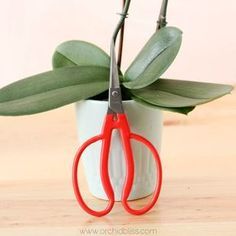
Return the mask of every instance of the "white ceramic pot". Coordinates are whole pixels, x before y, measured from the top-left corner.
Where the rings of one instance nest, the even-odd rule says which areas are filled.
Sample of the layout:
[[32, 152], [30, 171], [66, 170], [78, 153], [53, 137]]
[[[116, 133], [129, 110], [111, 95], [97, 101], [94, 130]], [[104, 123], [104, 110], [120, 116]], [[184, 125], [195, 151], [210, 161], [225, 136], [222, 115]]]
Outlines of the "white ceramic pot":
[[[124, 108], [127, 115], [131, 130], [134, 133], [140, 134], [146, 138], [157, 148], [160, 154], [163, 121], [162, 113], [160, 110], [142, 105], [134, 101], [123, 101]], [[132, 141], [133, 154], [135, 161], [135, 176], [132, 190], [130, 195], [129, 200], [139, 199], [149, 195], [154, 191], [156, 181], [155, 176], [155, 162], [149, 150], [145, 146], [138, 142]], [[106, 114], [108, 105], [108, 101], [86, 100], [76, 104], [77, 128], [78, 132], [79, 144], [80, 145], [90, 138], [101, 133], [104, 118]], [[89, 189], [92, 195], [98, 198], [107, 200], [107, 197], [103, 189], [100, 177], [100, 163], [101, 141], [88, 147], [82, 157], [82, 161]], [[124, 181], [126, 173], [126, 169], [122, 146], [118, 130], [113, 130], [112, 139], [110, 150], [109, 163], [109, 173], [114, 192], [116, 201], [120, 201]]]

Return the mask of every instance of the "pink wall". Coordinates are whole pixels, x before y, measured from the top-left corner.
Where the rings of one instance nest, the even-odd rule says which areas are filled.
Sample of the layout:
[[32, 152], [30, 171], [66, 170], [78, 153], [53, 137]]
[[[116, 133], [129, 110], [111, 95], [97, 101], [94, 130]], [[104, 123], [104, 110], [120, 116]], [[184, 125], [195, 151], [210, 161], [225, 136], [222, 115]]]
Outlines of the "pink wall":
[[[1, 69], [0, 86], [4, 85], [35, 73], [51, 69], [51, 56], [56, 45], [63, 41], [73, 39], [81, 39], [93, 42], [108, 51], [110, 38], [115, 24], [118, 19], [116, 13], [120, 11], [121, 0], [104, 0], [100, 1], [90, 0], [23, 0], [19, 1], [13, 0], [1, 0], [0, 15], [0, 27], [1, 31], [0, 44], [1, 55], [0, 60]], [[235, 59], [236, 53], [236, 32], [235, 28], [236, 16], [236, 0], [223, 1], [211, 0], [184, 0], [178, 1], [170, 0], [168, 19], [169, 25], [176, 25], [184, 31], [184, 39], [181, 51], [177, 59], [165, 75], [166, 77], [189, 80], [199, 80], [203, 81], [236, 83]], [[130, 14], [127, 26], [123, 66], [126, 67], [144, 43], [154, 31], [160, 0], [132, 0]]]

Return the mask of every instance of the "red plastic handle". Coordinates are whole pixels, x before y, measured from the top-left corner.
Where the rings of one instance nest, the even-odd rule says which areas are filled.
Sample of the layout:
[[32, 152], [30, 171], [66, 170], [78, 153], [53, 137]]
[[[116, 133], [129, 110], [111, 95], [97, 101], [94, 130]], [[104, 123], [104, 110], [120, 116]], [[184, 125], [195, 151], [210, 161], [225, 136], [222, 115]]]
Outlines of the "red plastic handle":
[[[122, 203], [125, 209], [130, 213], [136, 215], [140, 215], [145, 213], [151, 209], [155, 204], [158, 199], [160, 193], [162, 181], [162, 170], [160, 158], [158, 153], [154, 146], [146, 139], [136, 134], [132, 134], [130, 131], [129, 125], [125, 114], [117, 114], [116, 116], [112, 114], [108, 114], [105, 119], [101, 135], [93, 137], [83, 144], [78, 151], [75, 157], [73, 168], [73, 185], [75, 194], [78, 201], [82, 208], [88, 213], [95, 216], [102, 216], [108, 214], [114, 206], [114, 191], [113, 191], [109, 176], [108, 164], [110, 147], [112, 130], [117, 128], [121, 134], [122, 142], [125, 154], [125, 159], [127, 168], [125, 181], [123, 190], [122, 195]], [[83, 152], [87, 147], [98, 140], [102, 140], [101, 160], [100, 169], [101, 178], [103, 187], [109, 200], [108, 204], [105, 210], [99, 211], [95, 211], [88, 207], [82, 198], [78, 184], [78, 178], [77, 174], [79, 161]], [[128, 198], [130, 194], [132, 188], [134, 177], [134, 162], [131, 144], [131, 139], [134, 139], [142, 143], [148, 147], [151, 151], [154, 157], [156, 165], [157, 171], [157, 182], [155, 190], [152, 199], [146, 206], [141, 209], [132, 209], [128, 204]]]
[[[122, 124], [121, 130], [121, 135], [123, 144], [125, 151], [125, 156], [127, 168], [126, 178], [122, 195], [122, 203], [125, 209], [130, 213], [134, 215], [141, 215], [147, 212], [154, 206], [158, 199], [160, 193], [162, 182], [162, 168], [160, 158], [158, 153], [154, 146], [146, 139], [145, 138], [141, 136], [136, 134], [130, 133], [129, 126], [126, 116], [127, 115], [121, 114], [118, 117]], [[130, 194], [132, 188], [134, 175], [134, 166], [132, 150], [131, 145], [131, 139], [137, 140], [138, 141], [142, 143], [149, 148], [152, 153], [155, 160], [156, 168], [156, 177], [157, 181], [155, 190], [152, 198], [150, 202], [144, 207], [140, 209], [133, 209], [129, 206], [128, 202], [128, 198]]]
[[[88, 213], [95, 216], [100, 217], [105, 215], [109, 213], [112, 209], [114, 205], [114, 194], [110, 181], [108, 170], [108, 158], [110, 143], [107, 141], [110, 139], [106, 139], [101, 135], [92, 138], [87, 141], [80, 147], [75, 156], [72, 173], [73, 171], [73, 176], [72, 176], [74, 192], [77, 200], [81, 207]], [[103, 210], [99, 211], [96, 211], [90, 208], [84, 201], [81, 194], [78, 182], [78, 167], [82, 154], [87, 147], [95, 142], [100, 141], [98, 140], [102, 140], [101, 163], [100, 170], [102, 179], [102, 183], [109, 200], [107, 207]]]

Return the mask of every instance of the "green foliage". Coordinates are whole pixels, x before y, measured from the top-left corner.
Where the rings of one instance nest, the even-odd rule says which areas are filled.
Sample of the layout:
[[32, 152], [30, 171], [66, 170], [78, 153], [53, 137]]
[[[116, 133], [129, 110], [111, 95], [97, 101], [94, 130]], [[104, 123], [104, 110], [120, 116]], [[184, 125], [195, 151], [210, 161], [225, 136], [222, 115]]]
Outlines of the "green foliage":
[[[58, 46], [53, 56], [53, 66], [54, 70], [33, 76], [19, 81], [0, 89], [0, 115], [13, 116], [33, 114], [50, 110], [72, 103], [82, 100], [92, 98], [103, 100], [107, 98], [108, 83], [109, 77], [109, 64], [110, 58], [103, 50], [92, 44], [82, 41], [68, 41]], [[161, 29], [153, 35], [129, 67], [123, 77], [120, 71], [120, 76], [123, 99], [132, 99], [145, 105], [164, 110], [186, 114], [194, 109], [198, 105], [211, 101], [228, 93], [234, 88], [230, 85], [226, 85], [165, 79], [159, 79], [164, 72], [174, 60], [180, 48], [182, 38], [182, 34], [180, 30], [174, 27], [167, 27]]]
[[124, 86], [130, 89], [136, 89], [143, 88], [151, 84], [157, 80], [166, 70], [174, 60], [178, 52], [181, 45], [182, 39], [182, 32], [178, 29], [174, 27], [166, 27], [161, 29], [155, 33], [146, 44], [130, 66], [127, 70], [124, 76], [125, 81]]
[[95, 66], [109, 67], [109, 56], [101, 49], [95, 45], [84, 41], [74, 40], [72, 41], [68, 41], [61, 44], [57, 47], [53, 56], [52, 64], [54, 69], [62, 67], [75, 66], [75, 65], [82, 66], [92, 65]]
[[[228, 85], [220, 84], [208, 83], [204, 83], [189, 81], [185, 81], [166, 79], [160, 79], [152, 84], [144, 88], [140, 89], [130, 90], [132, 95], [133, 99], [138, 99], [154, 106], [169, 108], [173, 109], [174, 108], [180, 109], [179, 111], [182, 113], [187, 113], [186, 107], [194, 107], [201, 104], [206, 103], [227, 94], [232, 90], [232, 86]], [[185, 109], [181, 111], [181, 107]]]
[[109, 69], [110, 68], [93, 66], [78, 66], [74, 67], [70, 67], [62, 68], [36, 75], [19, 81], [5, 87], [0, 90], [0, 115], [10, 116], [27, 115], [47, 111], [56, 108], [81, 100], [86, 99], [103, 92], [108, 89]]
[[150, 103], [142, 99], [137, 98], [139, 97], [133, 96], [132, 97], [133, 100], [146, 106], [147, 106], [158, 109], [166, 111], [178, 113], [187, 115], [187, 114], [193, 110], [194, 110], [195, 107], [194, 106], [192, 107], [167, 107], [155, 105], [152, 103]]

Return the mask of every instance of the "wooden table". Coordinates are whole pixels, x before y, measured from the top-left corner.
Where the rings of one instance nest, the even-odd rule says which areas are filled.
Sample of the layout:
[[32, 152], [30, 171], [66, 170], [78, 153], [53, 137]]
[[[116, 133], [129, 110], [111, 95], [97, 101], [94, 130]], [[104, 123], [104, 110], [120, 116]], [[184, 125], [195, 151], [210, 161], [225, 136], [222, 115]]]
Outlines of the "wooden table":
[[[125, 213], [119, 202], [108, 216], [101, 218], [92, 217], [84, 213], [77, 204], [74, 197], [71, 184], [71, 167], [77, 143], [73, 105], [64, 108], [34, 116], [13, 118], [5, 117], [0, 117], [0, 234], [5, 236], [12, 235], [67, 235], [130, 235], [135, 232], [144, 235], [164, 235], [187, 236], [218, 235], [223, 236], [236, 235], [236, 93], [211, 103], [200, 107], [187, 117], [182, 115], [165, 113], [165, 123], [163, 139], [162, 158], [164, 173], [164, 181], [162, 191], [158, 205], [149, 213], [143, 216], [136, 217]], [[105, 202], [94, 198], [90, 196], [83, 181], [85, 196], [92, 206], [104, 206]], [[138, 207], [145, 203], [148, 199], [131, 202]], [[89, 233], [85, 230], [94, 230]]]

